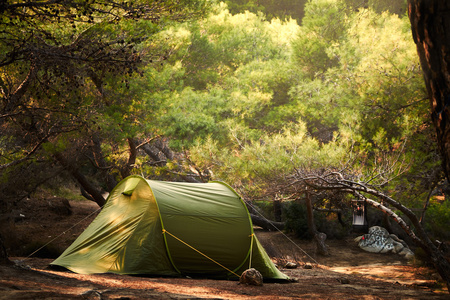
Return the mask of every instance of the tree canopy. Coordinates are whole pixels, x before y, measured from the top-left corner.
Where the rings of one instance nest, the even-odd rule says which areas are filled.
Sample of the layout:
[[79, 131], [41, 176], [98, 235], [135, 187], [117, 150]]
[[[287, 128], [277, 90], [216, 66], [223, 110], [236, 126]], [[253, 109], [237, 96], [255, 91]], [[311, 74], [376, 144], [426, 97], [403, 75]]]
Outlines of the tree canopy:
[[[435, 167], [439, 164], [426, 111], [426, 93], [408, 21], [405, 15], [356, 6], [350, 1], [321, 0], [306, 3], [300, 25], [295, 19], [268, 18], [264, 13], [246, 11], [232, 14], [224, 3], [209, 6], [205, 3], [159, 2], [108, 3], [63, 1], [52, 2], [8, 3], [2, 9], [2, 113], [2, 148], [1, 165], [5, 194], [20, 198], [27, 195], [48, 178], [66, 170], [78, 181], [89, 196], [102, 203], [101, 190], [110, 190], [118, 180], [131, 173], [144, 173], [161, 178], [204, 180], [212, 177], [228, 181], [243, 192], [262, 195], [273, 189], [271, 184], [299, 169], [340, 168], [352, 161], [355, 172], [369, 173], [382, 166], [381, 161], [402, 161], [401, 169], [409, 169], [392, 184], [391, 192], [426, 194], [442, 177]], [[26, 172], [43, 172], [41, 181], [29, 180], [17, 185], [17, 177]], [[398, 182], [413, 182], [406, 189]]]
[[[88, 188], [88, 194], [101, 202], [99, 192], [89, 185], [80, 169], [80, 160], [86, 160], [86, 156], [100, 168], [107, 168], [101, 148], [103, 139], [107, 137], [108, 143], [117, 143], [126, 138], [148, 133], [147, 125], [139, 121], [147, 108], [140, 106], [135, 97], [136, 93], [130, 87], [130, 78], [141, 75], [140, 68], [149, 63], [160, 63], [164, 61], [166, 53], [142, 45], [149, 42], [156, 33], [172, 22], [181, 22], [201, 16], [207, 8], [207, 3], [202, 1], [136, 1], [132, 2], [62, 1], [4, 1], [0, 7], [0, 68], [1, 107], [0, 124], [2, 131], [2, 146], [1, 165], [5, 194], [22, 197], [46, 179], [56, 175], [38, 176], [40, 170], [47, 170], [55, 160]], [[39, 181], [31, 180], [21, 183], [24, 174], [29, 172], [39, 177]], [[114, 168], [127, 172], [127, 166], [118, 164]]]

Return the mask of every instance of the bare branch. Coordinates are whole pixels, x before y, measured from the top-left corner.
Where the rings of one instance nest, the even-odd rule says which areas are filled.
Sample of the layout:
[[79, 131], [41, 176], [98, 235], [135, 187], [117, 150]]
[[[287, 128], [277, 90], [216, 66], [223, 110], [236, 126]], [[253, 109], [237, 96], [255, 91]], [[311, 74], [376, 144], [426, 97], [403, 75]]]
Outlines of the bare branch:
[[138, 149], [142, 147], [147, 144], [148, 144], [157, 139], [161, 137], [161, 135], [157, 135], [157, 136], [150, 138], [148, 138], [148, 139], [137, 146], [136, 145], [136, 149]]
[[7, 113], [11, 111], [16, 107], [18, 106], [20, 101], [23, 96], [27, 91], [30, 85], [34, 79], [37, 71], [36, 67], [34, 63], [32, 63], [28, 74], [26, 78], [25, 79], [14, 92], [6, 98], [6, 103], [4, 111]]
[[41, 2], [23, 2], [11, 4], [7, 4], [2, 7], [3, 10], [7, 10], [19, 8], [32, 7], [43, 7], [48, 6], [53, 4], [57, 4], [63, 2], [63, 0], [49, 0], [51, 1]]

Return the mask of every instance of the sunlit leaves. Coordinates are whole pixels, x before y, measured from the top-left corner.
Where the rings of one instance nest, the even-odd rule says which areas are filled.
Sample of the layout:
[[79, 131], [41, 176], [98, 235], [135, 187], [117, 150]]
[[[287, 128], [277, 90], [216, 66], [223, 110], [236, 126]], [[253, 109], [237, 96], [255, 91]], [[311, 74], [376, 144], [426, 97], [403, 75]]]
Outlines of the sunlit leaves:
[[[315, 32], [320, 32], [333, 43], [322, 44], [323, 48], [317, 54], [305, 55], [300, 59], [312, 61], [311, 67], [315, 67], [315, 56], [323, 53], [325, 60], [332, 58], [336, 60], [334, 65], [327, 65], [324, 70], [320, 59], [314, 73], [317, 77], [310, 80], [306, 79], [291, 92], [291, 96], [298, 99], [298, 105], [305, 120], [319, 132], [327, 127], [333, 132], [352, 115], [358, 124], [360, 133], [365, 139], [370, 140], [373, 133], [383, 127], [391, 139], [404, 133], [405, 121], [425, 120], [421, 112], [426, 111], [423, 86], [418, 65], [418, 60], [408, 27], [408, 21], [387, 13], [377, 14], [369, 10], [361, 10], [352, 13], [338, 6], [336, 1], [324, 1], [321, 8], [338, 12], [346, 25], [339, 30], [339, 35], [328, 33], [327, 25], [320, 23], [323, 19], [321, 15], [307, 15], [306, 19]], [[325, 37], [316, 37], [311, 43], [319, 42]], [[320, 5], [318, 1], [314, 7], [316, 11]], [[304, 37], [300, 35], [298, 42], [304, 41]], [[418, 126], [419, 122], [412, 126]]]
[[[163, 86], [150, 80], [156, 73], [144, 72], [143, 66], [156, 60], [167, 61], [168, 52], [154, 44], [154, 36], [166, 26], [200, 16], [205, 13], [209, 4], [205, 1], [123, 1], [115, 2], [62, 0], [64, 1], [8, 1], [1, 4], [0, 31], [0, 123], [3, 134], [8, 135], [8, 145], [0, 145], [10, 159], [20, 159], [12, 150], [14, 145], [22, 145], [24, 158], [34, 146], [40, 151], [32, 152], [39, 158], [51, 159], [56, 152], [64, 152], [77, 168], [86, 163], [93, 167], [92, 148], [96, 142], [100, 144], [97, 158], [110, 164], [97, 169], [110, 174], [117, 174], [121, 162], [126, 162], [128, 139], [146, 139], [157, 133], [154, 120], [155, 112], [160, 110], [160, 103], [166, 99], [165, 93], [148, 96], [148, 94], [171, 86], [170, 81]], [[174, 80], [180, 76], [176, 73], [167, 76]]]
[[[420, 158], [416, 151], [422, 152], [420, 140], [428, 137], [420, 128], [426, 119], [426, 100], [414, 45], [411, 39], [407, 20], [388, 13], [378, 14], [370, 10], [353, 10], [340, 1], [309, 1], [301, 27], [294, 22], [266, 21], [262, 15], [247, 13], [231, 15], [222, 6], [205, 21], [176, 31], [189, 30], [191, 34], [184, 32], [182, 42], [175, 48], [180, 50], [173, 70], [185, 70], [194, 77], [182, 81], [188, 86], [191, 79], [197, 83], [189, 93], [196, 97], [186, 97], [186, 90], [172, 94], [165, 119], [165, 127], [179, 119], [179, 130], [168, 130], [174, 139], [180, 139], [187, 148], [195, 141], [195, 146], [190, 148], [192, 157], [202, 168], [211, 170], [219, 178], [227, 178], [238, 185], [261, 187], [271, 181], [267, 178], [281, 177], [297, 168], [335, 167], [342, 163], [355, 162], [355, 172], [362, 176], [367, 169], [381, 166], [379, 158], [391, 162], [401, 159], [407, 165]], [[217, 113], [209, 107], [212, 101], [220, 104]], [[199, 105], [200, 100], [209, 105]]]
[[328, 48], [332, 45], [338, 43], [346, 35], [346, 29], [348, 25], [345, 7], [335, 0], [322, 0], [318, 1], [309, 1], [305, 7], [305, 16], [302, 20], [302, 26], [297, 39], [294, 44], [294, 49], [298, 63], [298, 67], [302, 69], [312, 77], [325, 71], [329, 68], [336, 66], [338, 63], [338, 58], [334, 55], [328, 52]]
[[210, 135], [214, 135], [219, 139], [223, 132], [223, 126], [221, 126], [222, 113], [224, 113], [225, 106], [226, 101], [220, 91], [210, 91], [210, 93], [201, 92], [197, 92], [189, 88], [185, 88], [179, 95], [171, 94], [171, 105], [167, 108], [168, 112], [160, 117], [160, 124], [166, 128], [165, 133], [178, 138], [171, 143], [175, 148], [179, 149], [183, 146], [188, 146], [198, 139], [205, 138]]
[[[154, 79], [160, 81], [162, 85], [171, 82], [191, 87], [182, 92], [178, 89], [171, 94], [166, 92], [167, 100], [163, 118], [163, 127], [169, 127], [165, 132], [174, 138], [182, 140], [185, 146], [195, 140], [194, 136], [200, 139], [212, 134], [223, 143], [227, 140], [216, 133], [224, 132], [225, 123], [239, 123], [250, 130], [260, 131], [266, 129], [272, 132], [290, 125], [284, 118], [271, 112], [289, 102], [288, 91], [293, 82], [297, 82], [298, 76], [295, 68], [290, 62], [290, 44], [299, 28], [295, 21], [283, 22], [278, 20], [266, 21], [262, 15], [256, 15], [248, 12], [232, 16], [223, 6], [218, 6], [215, 14], [211, 14], [206, 20], [187, 26], [180, 26], [168, 29], [160, 34], [162, 42], [161, 47], [167, 47], [168, 51], [173, 53], [167, 64], [157, 72], [151, 71]], [[171, 79], [165, 76], [173, 71]], [[294, 117], [294, 123], [298, 120]], [[161, 80], [156, 78], [167, 78]]]
[[300, 123], [292, 129], [285, 128], [281, 133], [260, 135], [258, 139], [252, 139], [248, 132], [244, 132], [237, 128], [230, 128], [230, 144], [227, 151], [221, 149], [213, 139], [208, 139], [203, 143], [191, 148], [192, 158], [199, 162], [202, 168], [212, 169], [217, 177], [239, 185], [245, 185], [247, 191], [258, 192], [274, 178], [282, 177], [287, 173], [294, 172], [296, 168], [303, 168], [310, 169], [336, 166], [340, 162], [345, 160], [345, 156], [348, 155], [347, 148], [341, 146], [335, 142], [330, 143], [322, 148], [317, 140], [313, 139], [307, 134], [307, 130], [304, 124]]

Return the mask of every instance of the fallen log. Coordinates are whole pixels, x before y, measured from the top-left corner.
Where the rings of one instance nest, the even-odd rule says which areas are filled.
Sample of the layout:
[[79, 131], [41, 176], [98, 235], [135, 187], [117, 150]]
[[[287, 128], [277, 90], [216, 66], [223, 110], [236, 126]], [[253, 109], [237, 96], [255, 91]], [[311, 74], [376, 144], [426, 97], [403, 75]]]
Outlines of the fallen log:
[[284, 222], [280, 222], [272, 221], [260, 216], [253, 214], [250, 213], [253, 225], [255, 225], [263, 228], [264, 229], [269, 231], [282, 230], [284, 229], [285, 224]]

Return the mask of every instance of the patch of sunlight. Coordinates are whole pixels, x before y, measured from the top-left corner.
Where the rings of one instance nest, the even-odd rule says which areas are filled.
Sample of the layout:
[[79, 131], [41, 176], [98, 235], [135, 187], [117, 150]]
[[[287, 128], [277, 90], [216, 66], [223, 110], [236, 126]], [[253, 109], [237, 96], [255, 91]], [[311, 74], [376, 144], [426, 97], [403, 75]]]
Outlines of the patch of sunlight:
[[78, 251], [80, 254], [87, 254], [89, 251], [90, 253], [91, 247], [85, 247], [87, 248], [83, 248]]

